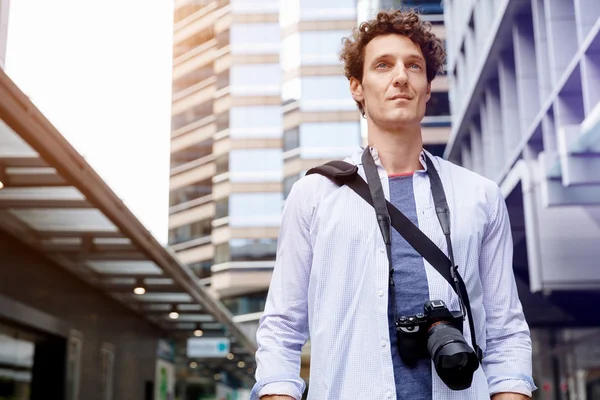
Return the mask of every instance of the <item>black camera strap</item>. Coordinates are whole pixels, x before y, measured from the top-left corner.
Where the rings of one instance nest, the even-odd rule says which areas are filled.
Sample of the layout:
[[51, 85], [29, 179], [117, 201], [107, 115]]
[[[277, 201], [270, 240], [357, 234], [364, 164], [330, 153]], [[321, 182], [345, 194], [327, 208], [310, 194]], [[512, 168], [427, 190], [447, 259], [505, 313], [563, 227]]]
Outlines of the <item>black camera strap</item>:
[[[448, 250], [448, 256], [431, 241], [417, 226], [392, 204], [385, 199], [377, 168], [368, 147], [362, 155], [363, 166], [368, 183], [359, 175], [357, 166], [341, 161], [332, 161], [321, 166], [313, 168], [306, 175], [316, 173], [326, 177], [340, 185], [346, 185], [354, 191], [375, 209], [377, 219], [386, 248], [389, 265], [390, 277], [390, 287], [394, 287], [391, 251], [391, 226], [425, 259], [444, 277], [458, 295], [461, 303], [461, 307], [466, 308], [473, 348], [481, 362], [483, 354], [476, 341], [476, 336], [469, 298], [466, 286], [455, 265], [450, 234], [450, 225], [449, 210], [440, 177], [430, 158], [425, 154], [428, 173], [437, 216], [446, 239]], [[399, 320], [395, 297], [395, 288], [392, 292], [395, 309], [395, 321]]]

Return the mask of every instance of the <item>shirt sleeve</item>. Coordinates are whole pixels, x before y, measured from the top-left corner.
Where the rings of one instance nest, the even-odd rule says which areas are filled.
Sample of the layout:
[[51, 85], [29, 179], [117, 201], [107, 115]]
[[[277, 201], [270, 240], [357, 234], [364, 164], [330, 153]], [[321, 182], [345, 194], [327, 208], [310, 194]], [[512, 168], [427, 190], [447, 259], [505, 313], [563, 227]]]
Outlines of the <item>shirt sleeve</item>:
[[306, 386], [304, 381], [300, 378], [301, 350], [308, 338], [308, 300], [307, 296], [310, 270], [312, 262], [312, 248], [310, 236], [311, 221], [314, 208], [311, 199], [315, 190], [315, 176], [308, 176], [297, 182], [293, 187], [285, 203], [278, 241], [276, 259], [264, 312], [259, 322], [257, 333], [258, 349], [256, 355], [257, 366], [256, 375], [257, 382], [252, 389], [250, 400], [256, 400], [261, 396], [269, 394], [287, 395], [300, 400]]
[[521, 303], [518, 296], [513, 270], [513, 245], [509, 218], [505, 202], [498, 186], [494, 185], [489, 196], [488, 219], [480, 255], [480, 272], [483, 289], [483, 303], [486, 314], [486, 331], [487, 335], [486, 348], [482, 365], [487, 378], [491, 395], [504, 392], [514, 392], [530, 396], [536, 388], [532, 378], [532, 351], [529, 327], [524, 317]]

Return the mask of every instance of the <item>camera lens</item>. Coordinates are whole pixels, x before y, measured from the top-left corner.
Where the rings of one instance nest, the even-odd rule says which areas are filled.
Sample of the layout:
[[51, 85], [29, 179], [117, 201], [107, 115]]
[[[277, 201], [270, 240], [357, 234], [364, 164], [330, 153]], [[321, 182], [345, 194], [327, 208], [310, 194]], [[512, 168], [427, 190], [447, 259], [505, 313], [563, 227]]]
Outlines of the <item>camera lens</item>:
[[468, 361], [468, 356], [464, 353], [458, 353], [450, 356], [442, 357], [441, 363], [441, 367], [445, 369], [462, 369], [467, 365]]
[[455, 327], [446, 321], [442, 321], [432, 325], [428, 332], [427, 348], [434, 363], [435, 368], [438, 375], [450, 389], [457, 390], [463, 390], [469, 388], [472, 382], [473, 374], [477, 369], [479, 365], [478, 359], [474, 351], [466, 342], [461, 332]]

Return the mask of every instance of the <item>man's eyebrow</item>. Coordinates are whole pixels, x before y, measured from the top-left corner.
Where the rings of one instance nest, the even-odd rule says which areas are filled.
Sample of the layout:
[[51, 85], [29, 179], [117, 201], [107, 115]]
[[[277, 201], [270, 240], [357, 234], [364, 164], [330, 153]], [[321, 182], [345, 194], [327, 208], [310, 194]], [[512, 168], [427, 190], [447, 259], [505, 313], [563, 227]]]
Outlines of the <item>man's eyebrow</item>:
[[425, 61], [424, 57], [419, 54], [412, 54], [407, 57], [407, 60], [411, 61], [415, 60], [423, 62], [425, 62]]
[[[406, 57], [406, 61], [416, 61], [425, 62], [425, 61], [424, 57], [419, 54], [413, 53], [415, 54], [411, 54]], [[383, 53], [374, 57], [374, 58], [371, 64], [375, 63], [382, 59], [388, 58], [392, 58], [394, 57], [392, 54], [388, 53]]]
[[382, 59], [387, 58], [392, 58], [393, 56], [389, 53], [382, 53], [384, 54], [380, 54], [374, 57], [373, 62], [376, 62]]

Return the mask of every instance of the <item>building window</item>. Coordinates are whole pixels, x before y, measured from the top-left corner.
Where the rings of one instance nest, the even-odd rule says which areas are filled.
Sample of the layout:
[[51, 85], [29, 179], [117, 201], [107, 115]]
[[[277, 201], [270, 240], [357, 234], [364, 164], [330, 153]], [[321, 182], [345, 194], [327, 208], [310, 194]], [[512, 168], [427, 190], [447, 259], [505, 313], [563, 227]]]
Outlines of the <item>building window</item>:
[[449, 116], [450, 114], [449, 98], [447, 92], [432, 92], [430, 100], [427, 102], [425, 116]]
[[339, 56], [342, 40], [347, 35], [347, 31], [305, 31], [300, 33], [300, 46], [301, 58], [300, 63], [303, 65], [335, 65], [340, 63]]
[[258, 227], [279, 226], [281, 219], [281, 215], [283, 204], [283, 195], [279, 192], [267, 192], [263, 193], [234, 193], [229, 198], [229, 225], [232, 227]]
[[211, 193], [211, 185], [209, 180], [204, 184], [197, 183], [193, 185], [187, 186], [174, 190], [170, 192], [170, 196], [169, 203], [171, 207], [193, 200], [203, 197]]
[[[294, 33], [287, 36], [282, 39], [282, 44], [280, 57], [281, 65], [283, 70], [287, 71], [291, 70], [300, 66], [301, 60], [301, 56], [300, 33]], [[283, 9], [289, 8], [293, 7], [283, 7]]]
[[310, 76], [301, 78], [301, 87], [302, 99], [315, 100], [324, 98], [335, 99], [343, 99], [351, 97], [348, 80], [345, 76]]
[[229, 245], [229, 243], [223, 243], [215, 246], [214, 255], [214, 263], [218, 265], [223, 263], [230, 262], [231, 260]]
[[413, 8], [421, 14], [443, 14], [443, 7], [442, 5], [443, 1], [439, 0], [394, 0], [394, 8], [406, 7]]
[[338, 157], [345, 156], [361, 143], [360, 122], [317, 122], [315, 123], [302, 123], [300, 127], [291, 129], [284, 132], [284, 151], [289, 151], [297, 148], [301, 148], [300, 156], [303, 158]]
[[276, 15], [279, 11], [279, 0], [262, 0], [258, 1], [242, 0], [231, 0], [231, 6], [232, 12], [240, 14], [270, 14], [275, 13]]
[[283, 118], [280, 106], [249, 106], [245, 107], [234, 107], [229, 110], [230, 137], [235, 138], [279, 138], [282, 134]]
[[204, 261], [193, 263], [188, 265], [191, 270], [195, 273], [198, 278], [202, 279], [207, 278], [211, 276], [211, 266], [213, 265], [212, 260], [206, 260], [208, 261]]
[[223, 303], [230, 311], [234, 315], [240, 315], [261, 312], [263, 311], [266, 303], [267, 291], [255, 293], [242, 296], [226, 298], [220, 299]]
[[300, 0], [300, 5], [301, 9], [325, 9], [341, 8], [343, 9], [348, 8], [352, 8], [356, 7], [356, 0]]
[[224, 198], [224, 199], [217, 200], [215, 203], [215, 219], [223, 218], [228, 216], [229, 214], [229, 202], [228, 198]]
[[281, 81], [281, 68], [279, 64], [250, 64], [246, 65], [236, 65], [232, 66], [230, 71], [231, 83], [231, 95], [238, 95], [247, 96], [258, 95], [264, 96], [271, 95], [277, 95], [280, 93]]
[[169, 244], [173, 245], [186, 242], [197, 239], [207, 236], [211, 234], [211, 220], [204, 220], [189, 224], [176, 228], [169, 230]]
[[300, 146], [299, 133], [299, 128], [295, 128], [287, 130], [284, 133], [284, 140], [283, 147], [284, 151], [287, 151], [295, 149], [299, 147]]
[[231, 54], [278, 54], [280, 49], [280, 41], [281, 33], [279, 23], [250, 23], [248, 24], [236, 23], [231, 26], [230, 35]]
[[209, 155], [212, 153], [212, 146], [197, 144], [183, 149], [171, 154], [170, 161], [170, 167], [175, 168], [179, 166], [199, 159]]
[[284, 179], [283, 183], [284, 191], [284, 199], [287, 199], [291, 191], [294, 184], [301, 178], [301, 177], [302, 176], [300, 174], [289, 176], [285, 178]]
[[216, 175], [218, 175], [229, 171], [229, 154], [223, 154], [219, 156], [218, 156], [215, 161], [216, 167]]
[[333, 147], [356, 146], [360, 144], [360, 127], [358, 122], [319, 122], [315, 123], [303, 123], [300, 127], [300, 147]]
[[282, 149], [236, 149], [230, 151], [229, 160], [230, 182], [262, 182], [281, 181], [283, 168]]
[[274, 260], [276, 255], [277, 243], [277, 239], [231, 239], [229, 243], [231, 261], [265, 261]]
[[209, 102], [204, 104], [199, 105], [190, 110], [186, 110], [186, 111], [171, 118], [171, 130], [174, 131], [213, 115], [212, 103]]
[[446, 144], [427, 144], [422, 147], [429, 152], [434, 156], [443, 157], [444, 152]]
[[325, 111], [348, 110], [355, 110], [356, 104], [351, 96], [348, 81], [345, 76], [339, 76], [311, 76], [301, 78], [301, 94], [300, 105], [303, 110], [310, 111]]
[[294, 101], [299, 101], [301, 97], [301, 82], [300, 78], [296, 78], [283, 83], [281, 89], [282, 104], [288, 104]]

